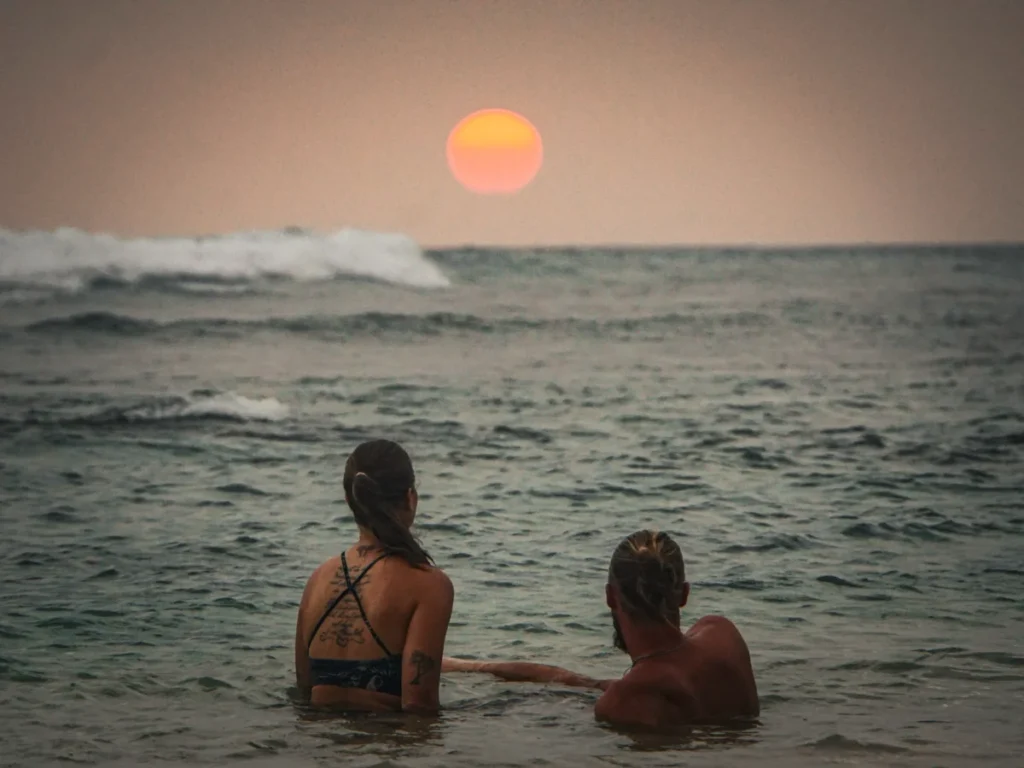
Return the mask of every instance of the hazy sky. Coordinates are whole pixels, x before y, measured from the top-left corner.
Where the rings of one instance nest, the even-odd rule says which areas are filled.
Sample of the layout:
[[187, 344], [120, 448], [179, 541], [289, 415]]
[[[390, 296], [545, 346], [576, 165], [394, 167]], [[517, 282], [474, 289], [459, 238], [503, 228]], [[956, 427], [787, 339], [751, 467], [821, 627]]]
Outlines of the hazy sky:
[[[23, 229], [71, 226], [126, 234], [189, 234], [296, 225], [328, 229], [348, 226], [409, 233], [426, 245], [473, 243], [731, 243], [1024, 240], [1024, 0], [72, 0], [0, 0], [0, 226]], [[545, 165], [533, 184], [515, 197], [479, 197], [460, 188], [446, 168], [445, 140], [454, 123], [472, 110], [495, 105], [520, 111], [535, 123], [544, 138]]]

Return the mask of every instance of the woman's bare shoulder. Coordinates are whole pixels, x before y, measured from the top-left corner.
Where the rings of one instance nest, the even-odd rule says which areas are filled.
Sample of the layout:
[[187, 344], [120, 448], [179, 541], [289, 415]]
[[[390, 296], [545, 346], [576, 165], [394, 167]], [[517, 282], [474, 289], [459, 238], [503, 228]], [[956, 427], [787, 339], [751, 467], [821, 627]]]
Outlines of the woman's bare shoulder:
[[430, 603], [439, 605], [450, 604], [454, 601], [454, 587], [450, 578], [442, 569], [432, 565], [424, 566], [416, 566], [408, 565], [408, 580], [404, 582], [418, 604]]
[[306, 593], [316, 590], [323, 582], [331, 580], [337, 572], [340, 567], [340, 556], [335, 556], [326, 560], [314, 569], [307, 579], [305, 589]]
[[423, 575], [423, 583], [426, 587], [440, 590], [444, 592], [454, 592], [454, 586], [449, 576], [440, 568], [436, 566], [426, 566], [428, 567], [419, 569]]

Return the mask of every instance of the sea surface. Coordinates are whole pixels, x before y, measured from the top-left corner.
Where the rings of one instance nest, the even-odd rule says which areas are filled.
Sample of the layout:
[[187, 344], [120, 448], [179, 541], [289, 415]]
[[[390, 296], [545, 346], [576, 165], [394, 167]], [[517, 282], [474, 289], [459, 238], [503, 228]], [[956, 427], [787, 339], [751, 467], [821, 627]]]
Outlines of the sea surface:
[[[1024, 248], [877, 248], [813, 250], [422, 250], [403, 236], [292, 230], [211, 238], [126, 241], [65, 230], [0, 235], [0, 765], [493, 766], [1018, 766], [1024, 747]], [[609, 553], [622, 537], [643, 526], [667, 530], [681, 542], [694, 592], [683, 621], [716, 612], [733, 618], [749, 643], [763, 703], [759, 724], [747, 729], [703, 729], [655, 739], [595, 725], [594, 692], [446, 675], [439, 719], [321, 716], [292, 703], [294, 615], [305, 579], [320, 562], [351, 544], [356, 530], [341, 495], [342, 463], [360, 440], [381, 436], [398, 439], [413, 455], [422, 496], [417, 532], [457, 587], [448, 654], [551, 662], [597, 676], [619, 676], [629, 660], [613, 649], [603, 590]]]

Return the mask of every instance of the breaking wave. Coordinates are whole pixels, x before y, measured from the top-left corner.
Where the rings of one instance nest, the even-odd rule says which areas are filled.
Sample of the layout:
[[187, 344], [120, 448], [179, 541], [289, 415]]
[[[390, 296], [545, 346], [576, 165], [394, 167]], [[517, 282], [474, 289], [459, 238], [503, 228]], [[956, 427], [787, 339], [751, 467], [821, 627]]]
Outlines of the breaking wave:
[[190, 292], [228, 292], [262, 279], [321, 281], [346, 277], [367, 279], [420, 288], [443, 288], [450, 284], [443, 271], [427, 257], [413, 240], [401, 234], [378, 233], [347, 229], [324, 235], [297, 229], [242, 233], [211, 237], [125, 239], [64, 228], [51, 232], [12, 232], [0, 229], [0, 284], [7, 292], [29, 299], [34, 291], [78, 292], [93, 287], [114, 285], [159, 284]]
[[14, 421], [23, 425], [53, 425], [108, 426], [170, 422], [192, 422], [215, 421], [240, 423], [253, 422], [281, 422], [290, 416], [290, 408], [273, 397], [260, 399], [250, 398], [233, 392], [197, 391], [188, 396], [151, 397], [128, 405], [113, 405], [76, 412], [69, 412], [60, 408], [49, 411], [34, 410], [28, 416]]

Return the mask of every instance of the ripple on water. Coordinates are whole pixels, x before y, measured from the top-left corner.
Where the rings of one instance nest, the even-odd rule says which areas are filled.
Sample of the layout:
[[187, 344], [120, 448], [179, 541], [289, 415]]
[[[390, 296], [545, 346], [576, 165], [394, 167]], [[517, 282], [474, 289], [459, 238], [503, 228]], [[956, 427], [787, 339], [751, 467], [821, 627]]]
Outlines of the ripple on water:
[[115, 567], [107, 567], [87, 577], [87, 580], [100, 580], [116, 578], [120, 576], [119, 570]]
[[213, 600], [211, 604], [221, 607], [249, 612], [258, 613], [265, 612], [265, 609], [251, 602], [232, 597], [221, 597]]
[[46, 682], [47, 678], [40, 672], [33, 669], [25, 663], [12, 657], [0, 656], [0, 680], [6, 680], [13, 683], [39, 683]]
[[92, 626], [96, 623], [95, 622], [77, 615], [65, 615], [61, 616], [56, 616], [38, 621], [35, 625], [38, 629], [54, 629], [59, 630], [63, 629], [74, 630], [78, 630]]
[[58, 505], [40, 515], [40, 517], [44, 522], [56, 524], [71, 524], [80, 522], [80, 519], [75, 508], [70, 505]]
[[817, 577], [816, 579], [818, 582], [846, 588], [851, 588], [858, 589], [863, 586], [850, 581], [841, 577], [829, 574], [825, 574]]
[[559, 630], [549, 627], [546, 623], [540, 622], [517, 622], [498, 626], [499, 630], [528, 634], [544, 634], [557, 635], [562, 633]]
[[818, 740], [804, 744], [817, 751], [837, 753], [898, 754], [908, 752], [907, 748], [880, 742], [861, 741], [846, 737], [840, 734], [833, 734]]
[[934, 542], [947, 542], [951, 539], [943, 533], [964, 533], [973, 529], [955, 524], [947, 525], [943, 523], [928, 525], [915, 521], [901, 524], [895, 524], [886, 522], [876, 523], [861, 522], [844, 528], [841, 532], [843, 536], [862, 539], [886, 539], [890, 540], [905, 539]]
[[696, 582], [697, 586], [704, 588], [714, 588], [730, 590], [755, 591], [758, 592], [767, 590], [769, 587], [765, 581], [751, 578], [740, 578], [742, 579], [720, 580], [709, 580]]
[[229, 682], [212, 676], [200, 676], [202, 677], [187, 678], [180, 681], [178, 685], [186, 687], [195, 686], [205, 692], [212, 692], [220, 690], [234, 690], [236, 686]]
[[82, 614], [100, 618], [108, 618], [119, 617], [127, 614], [123, 611], [118, 609], [102, 608], [82, 608], [80, 610]]
[[501, 436], [533, 443], [542, 444], [552, 443], [553, 437], [545, 431], [524, 427], [516, 427], [505, 425], [499, 425], [493, 428], [494, 434]]
[[822, 545], [814, 537], [807, 535], [782, 533], [758, 538], [755, 542], [748, 544], [734, 544], [721, 548], [720, 553], [733, 554], [748, 552], [791, 551], [813, 548]]
[[262, 497], [269, 496], [270, 494], [246, 483], [236, 482], [218, 486], [215, 490], [225, 493], [247, 495]]

